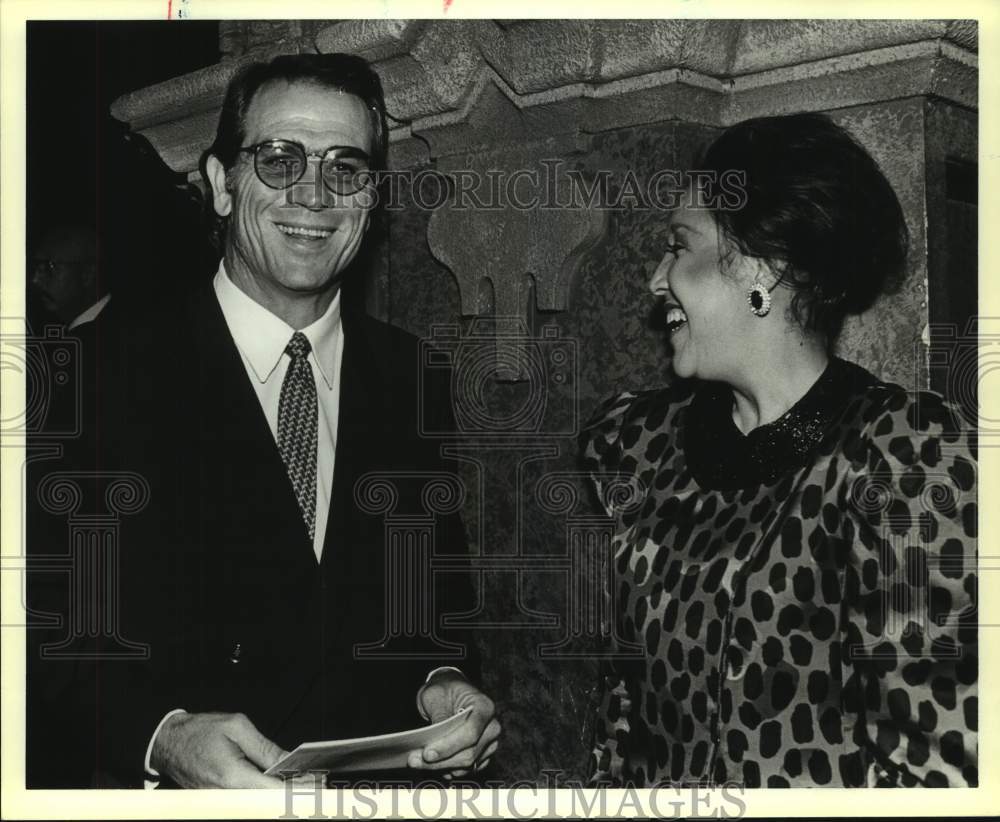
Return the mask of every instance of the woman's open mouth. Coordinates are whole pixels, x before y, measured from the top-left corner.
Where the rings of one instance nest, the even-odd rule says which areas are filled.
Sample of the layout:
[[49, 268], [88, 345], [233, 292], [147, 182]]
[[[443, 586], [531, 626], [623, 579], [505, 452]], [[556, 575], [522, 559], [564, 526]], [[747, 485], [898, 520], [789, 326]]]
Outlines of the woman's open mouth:
[[672, 305], [667, 307], [666, 316], [666, 327], [668, 335], [672, 335], [687, 323], [687, 318], [685, 312], [678, 306]]

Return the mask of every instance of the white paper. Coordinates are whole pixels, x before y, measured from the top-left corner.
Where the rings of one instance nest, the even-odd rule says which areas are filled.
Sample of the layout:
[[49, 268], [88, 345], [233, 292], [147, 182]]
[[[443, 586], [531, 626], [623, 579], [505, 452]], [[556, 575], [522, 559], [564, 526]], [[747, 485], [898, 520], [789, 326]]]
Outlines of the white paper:
[[424, 747], [430, 743], [447, 735], [465, 720], [472, 708], [467, 708], [440, 722], [416, 729], [378, 736], [341, 740], [309, 742], [301, 744], [267, 770], [266, 775], [292, 776], [296, 773], [311, 771], [342, 772], [387, 770], [408, 767], [408, 756], [410, 752]]

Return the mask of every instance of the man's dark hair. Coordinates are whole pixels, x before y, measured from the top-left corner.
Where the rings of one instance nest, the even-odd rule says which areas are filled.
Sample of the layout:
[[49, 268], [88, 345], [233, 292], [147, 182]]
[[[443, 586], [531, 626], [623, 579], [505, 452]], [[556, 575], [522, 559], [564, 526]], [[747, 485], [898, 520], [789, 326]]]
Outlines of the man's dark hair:
[[256, 94], [265, 84], [276, 81], [312, 83], [316, 85], [356, 96], [364, 103], [369, 112], [373, 126], [372, 167], [376, 169], [384, 167], [387, 150], [388, 134], [384, 96], [380, 80], [367, 61], [360, 57], [341, 53], [280, 55], [267, 63], [253, 63], [242, 68], [230, 81], [220, 115], [216, 138], [206, 153], [216, 156], [227, 170], [235, 163], [238, 150], [246, 140], [245, 125], [246, 114]]
[[848, 314], [862, 313], [882, 294], [895, 290], [904, 276], [909, 237], [901, 206], [888, 180], [868, 152], [827, 116], [816, 112], [751, 119], [727, 128], [709, 147], [698, 167], [722, 174], [732, 169], [746, 172], [746, 205], [738, 210], [714, 210], [714, 215], [723, 232], [744, 255], [772, 261], [781, 267], [781, 284], [795, 289], [791, 307], [794, 317], [804, 329], [819, 331], [830, 344], [836, 339]]
[[341, 53], [325, 54], [294, 54], [277, 56], [267, 63], [252, 63], [242, 68], [231, 80], [225, 96], [214, 141], [201, 157], [200, 170], [206, 189], [206, 212], [213, 224], [213, 241], [219, 246], [224, 222], [215, 218], [211, 205], [211, 187], [207, 172], [207, 159], [214, 155], [227, 171], [233, 166], [246, 139], [245, 122], [247, 112], [254, 98], [263, 86], [274, 81], [309, 83], [355, 96], [363, 102], [371, 119], [373, 130], [373, 144], [371, 148], [371, 167], [376, 170], [385, 168], [388, 144], [388, 131], [384, 95], [380, 79], [366, 60], [358, 56]]

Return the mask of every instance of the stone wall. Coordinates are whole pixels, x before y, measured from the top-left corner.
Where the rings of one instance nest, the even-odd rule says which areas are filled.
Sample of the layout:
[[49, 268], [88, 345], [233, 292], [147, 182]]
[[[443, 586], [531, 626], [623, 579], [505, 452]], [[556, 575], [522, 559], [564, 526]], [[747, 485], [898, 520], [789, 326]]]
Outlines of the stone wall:
[[[640, 178], [662, 168], [686, 169], [719, 128], [747, 117], [804, 110], [828, 111], [873, 153], [900, 197], [912, 238], [908, 277], [901, 291], [849, 323], [840, 345], [843, 355], [905, 386], [946, 385], [929, 365], [929, 322], [964, 328], [976, 305], [975, 201], [977, 63], [974, 21], [412, 21], [222, 22], [220, 65], [120, 98], [113, 112], [149, 138], [173, 170], [191, 173], [212, 132], [226, 81], [243, 62], [283, 51], [352, 51], [371, 59], [383, 78], [392, 122], [391, 167], [427, 171], [543, 169], [542, 159], [588, 176], [609, 168], [617, 181], [630, 169]], [[458, 401], [469, 412], [465, 438], [450, 445], [470, 492], [464, 515], [471, 547], [487, 569], [475, 573], [483, 610], [472, 618], [484, 657], [485, 687], [498, 701], [506, 731], [505, 753], [496, 760], [496, 777], [542, 781], [546, 767], [580, 777], [585, 771], [595, 673], [594, 652], [575, 656], [556, 646], [572, 627], [573, 577], [568, 565], [573, 528], [586, 525], [587, 493], [575, 470], [575, 432], [600, 399], [622, 389], [663, 385], [670, 377], [660, 336], [650, 325], [646, 282], [662, 255], [662, 212], [652, 209], [466, 212], [415, 208], [412, 192], [402, 192], [402, 209], [390, 211], [368, 283], [371, 312], [424, 338], [451, 323], [469, 352], [482, 347], [487, 367], [458, 382]], [[466, 339], [494, 314], [515, 318], [521, 331], [540, 342], [533, 348], [496, 334]], [[552, 482], [565, 478], [574, 498], [552, 502]], [[522, 366], [531, 352], [541, 352], [539, 372]], [[535, 418], [525, 412], [540, 395], [545, 401]], [[500, 567], [509, 560], [531, 569], [521, 573]], [[492, 436], [484, 436], [483, 415], [496, 422]]]

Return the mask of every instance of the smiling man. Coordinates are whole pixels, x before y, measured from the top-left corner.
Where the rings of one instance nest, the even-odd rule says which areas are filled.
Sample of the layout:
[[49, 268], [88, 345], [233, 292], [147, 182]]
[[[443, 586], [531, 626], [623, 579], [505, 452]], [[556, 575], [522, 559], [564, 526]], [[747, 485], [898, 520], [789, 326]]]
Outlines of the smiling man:
[[[150, 658], [129, 662], [107, 659], [95, 665], [93, 755], [96, 784], [198, 787], [277, 787], [282, 782], [263, 773], [299, 742], [393, 732], [472, 708], [468, 718], [445, 739], [409, 754], [409, 768], [452, 775], [483, 768], [496, 748], [500, 731], [492, 701], [471, 683], [477, 661], [454, 650], [473, 647], [461, 636], [438, 637], [440, 620], [395, 656], [361, 658], [354, 649], [383, 639], [392, 603], [385, 602], [385, 529], [381, 518], [361, 515], [353, 498], [359, 479], [372, 472], [405, 477], [436, 475], [444, 469], [436, 446], [418, 432], [418, 348], [416, 339], [343, 304], [341, 286], [368, 228], [374, 203], [373, 172], [384, 166], [388, 138], [381, 82], [363, 59], [344, 54], [285, 56], [241, 70], [228, 88], [215, 141], [202, 158], [202, 168], [223, 240], [223, 256], [213, 281], [186, 304], [150, 320], [148, 356], [131, 356], [132, 376], [123, 380], [122, 435], [115, 431], [102, 463], [141, 474], [149, 488], [150, 506], [126, 523], [122, 533], [120, 634], [149, 644]], [[432, 615], [470, 609], [469, 590], [462, 580], [435, 585]], [[464, 531], [456, 517], [444, 517], [434, 551], [464, 552]]]
[[[382, 587], [382, 575], [355, 577], [359, 568], [381, 569], [379, 562], [347, 554], [382, 552], [382, 543], [353, 528], [350, 516], [330, 519], [331, 503], [342, 508], [349, 480], [368, 467], [437, 468], [416, 437], [416, 395], [405, 401], [418, 362], [411, 339], [365, 317], [341, 317], [341, 280], [366, 235], [374, 200], [371, 170], [384, 164], [387, 140], [384, 104], [379, 80], [362, 59], [345, 55], [297, 55], [249, 68], [234, 80], [228, 92], [216, 139], [202, 163], [217, 215], [225, 220], [224, 256], [213, 284], [217, 303], [286, 469], [284, 492], [293, 491], [302, 520], [288, 525], [288, 543], [303, 524], [316, 559], [315, 582], [339, 600], [346, 582], [370, 595]], [[334, 680], [324, 692], [306, 683], [304, 699], [313, 699], [313, 727], [300, 709], [290, 722], [277, 722], [263, 711], [261, 719], [289, 747], [297, 741], [403, 728], [415, 699], [423, 717], [439, 721], [469, 704], [475, 710], [461, 730], [431, 751], [413, 752], [412, 766], [455, 772], [486, 763], [499, 732], [491, 701], [454, 669], [436, 669], [418, 689], [405, 690], [406, 673], [390, 698], [409, 710], [394, 710], [379, 699], [368, 704], [353, 702], [371, 687], [370, 698], [386, 690], [384, 678], [394, 674], [392, 666], [369, 662], [367, 670], [346, 651], [371, 634], [372, 615], [367, 609], [345, 614], [344, 603], [321, 593], [312, 628], [320, 640], [337, 632], [320, 622], [334, 614], [341, 630], [362, 615], [366, 621], [329, 649], [318, 676]], [[149, 749], [148, 771], [163, 773], [180, 785], [262, 786], [272, 781], [260, 774], [282, 754], [281, 746], [255, 725], [253, 713], [173, 713], [162, 722]], [[353, 438], [384, 441], [371, 444], [372, 461], [341, 459], [338, 446]], [[357, 362], [367, 369], [385, 369], [378, 384], [363, 387], [352, 380]], [[274, 653], [272, 663], [308, 664], [309, 660]], [[377, 454], [389, 439], [400, 451], [395, 460]], [[345, 727], [343, 710], [373, 717]], [[236, 637], [233, 653], [239, 664], [250, 649]], [[278, 687], [272, 698], [303, 699]], [[284, 607], [295, 610], [294, 590], [289, 589]], [[362, 400], [365, 419], [353, 415]], [[270, 551], [286, 551], [295, 546], [275, 545]], [[346, 576], [330, 582], [330, 572]]]
[[247, 296], [297, 331], [319, 320], [338, 298], [341, 275], [357, 253], [369, 222], [372, 197], [370, 172], [371, 152], [384, 153], [384, 128], [374, 108], [368, 108], [361, 98], [338, 88], [305, 80], [276, 78], [260, 85], [241, 122], [231, 129], [224, 119], [217, 139], [204, 164], [217, 215], [228, 219], [223, 274]]

